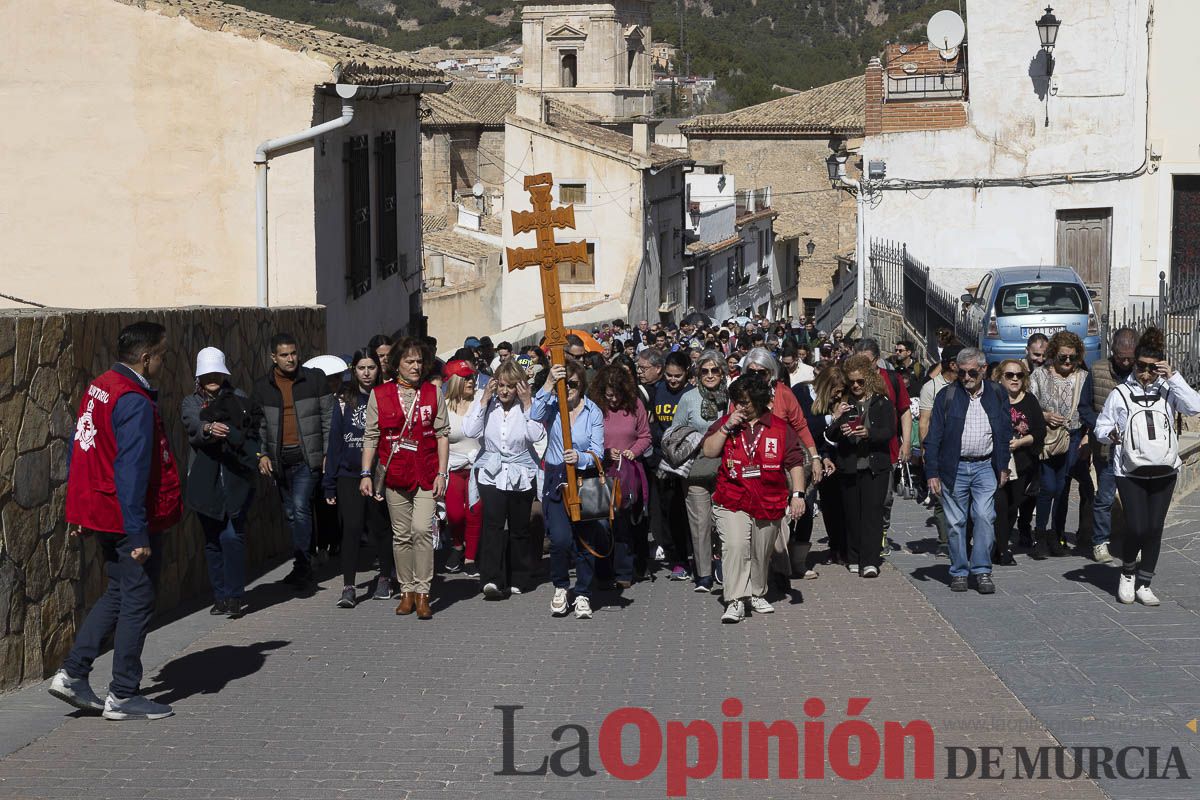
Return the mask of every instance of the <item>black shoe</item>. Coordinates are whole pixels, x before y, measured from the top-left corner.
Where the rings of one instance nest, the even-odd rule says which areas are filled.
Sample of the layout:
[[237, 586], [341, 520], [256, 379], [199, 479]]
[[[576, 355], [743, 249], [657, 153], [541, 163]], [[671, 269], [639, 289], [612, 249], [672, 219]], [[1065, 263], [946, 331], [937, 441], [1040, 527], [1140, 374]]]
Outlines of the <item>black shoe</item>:
[[1025, 548], [1032, 548], [1034, 545], [1034, 541], [1032, 531], [1028, 530], [1021, 530], [1018, 534], [1018, 545]]
[[997, 565], [1006, 566], [1014, 566], [1016, 563], [1014, 555], [1011, 550], [1006, 550], [997, 554], [997, 555], [994, 561]]
[[1048, 556], [1048, 551], [1047, 540], [1050, 534], [1039, 533], [1035, 538], [1035, 542], [1033, 548], [1029, 554], [1032, 559], [1037, 560], [1045, 560]]
[[1054, 557], [1063, 557], [1068, 555], [1069, 551], [1064, 545], [1060, 536], [1056, 534], [1050, 534], [1048, 544], [1049, 550], [1049, 554]]
[[240, 618], [245, 615], [247, 608], [243, 598], [239, 597], [232, 597], [227, 599], [225, 607], [227, 615], [231, 618]]
[[957, 576], [952, 578], [950, 586], [951, 591], [956, 592], [966, 592], [968, 589], [968, 580], [966, 576]]
[[336, 605], [339, 608], [350, 609], [356, 607], [356, 596], [355, 587], [351, 586], [345, 586], [342, 592], [339, 600]]
[[995, 586], [990, 574], [979, 574], [976, 581], [977, 590], [979, 594], [991, 594], [995, 593]]
[[227, 601], [224, 599], [217, 599], [214, 603], [209, 612], [211, 615], [218, 616], [227, 614]]
[[444, 569], [448, 573], [454, 574], [459, 572], [462, 568], [464, 559], [463, 552], [456, 548], [452, 548], [447, 556]]
[[307, 585], [312, 577], [312, 570], [310, 566], [304, 565], [295, 565], [289, 574], [281, 580], [283, 583], [297, 588], [301, 588]]

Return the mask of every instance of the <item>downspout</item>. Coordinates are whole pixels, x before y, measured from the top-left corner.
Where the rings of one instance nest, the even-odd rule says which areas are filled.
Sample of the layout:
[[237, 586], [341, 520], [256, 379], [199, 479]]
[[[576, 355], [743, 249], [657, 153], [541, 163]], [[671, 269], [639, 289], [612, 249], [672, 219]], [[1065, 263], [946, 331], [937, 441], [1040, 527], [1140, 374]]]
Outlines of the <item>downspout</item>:
[[325, 122], [298, 133], [267, 140], [258, 146], [254, 159], [256, 175], [256, 229], [257, 307], [269, 307], [268, 274], [268, 162], [274, 153], [297, 144], [311, 140], [328, 132], [345, 127], [353, 121], [354, 109], [351, 101], [358, 91], [358, 86], [338, 83], [335, 90], [342, 101], [342, 112], [339, 118]]
[[864, 239], [865, 221], [864, 217], [865, 205], [864, 193], [860, 181], [840, 174], [839, 179], [841, 184], [853, 191], [856, 197], [856, 250], [855, 254], [856, 268], [856, 322], [861, 335], [865, 335], [866, 323], [866, 282], [865, 278], [866, 268], [866, 261], [864, 249]]

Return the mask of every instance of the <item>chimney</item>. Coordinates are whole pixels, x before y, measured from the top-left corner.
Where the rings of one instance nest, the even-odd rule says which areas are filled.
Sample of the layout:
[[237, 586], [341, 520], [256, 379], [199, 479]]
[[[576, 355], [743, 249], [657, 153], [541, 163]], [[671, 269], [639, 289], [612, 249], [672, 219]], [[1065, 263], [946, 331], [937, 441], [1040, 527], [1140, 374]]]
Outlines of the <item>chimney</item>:
[[428, 289], [434, 290], [443, 288], [445, 283], [444, 255], [435, 253], [429, 255], [427, 259], [426, 282]]
[[638, 122], [633, 124], [632, 131], [632, 137], [633, 141], [632, 150], [634, 154], [646, 156], [650, 155], [650, 146], [651, 140], [650, 125], [643, 122]]
[[878, 57], [872, 57], [868, 63], [865, 74], [865, 136], [872, 136], [881, 134], [883, 130], [882, 116], [884, 99], [883, 97], [884, 79], [882, 63]]

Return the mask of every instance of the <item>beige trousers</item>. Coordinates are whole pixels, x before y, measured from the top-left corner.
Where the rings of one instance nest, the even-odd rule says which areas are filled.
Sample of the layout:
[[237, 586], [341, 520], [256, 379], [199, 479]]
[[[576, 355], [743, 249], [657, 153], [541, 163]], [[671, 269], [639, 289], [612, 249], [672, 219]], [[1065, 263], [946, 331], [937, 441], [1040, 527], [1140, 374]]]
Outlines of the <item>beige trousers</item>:
[[435, 512], [435, 503], [432, 491], [420, 490], [405, 492], [387, 488], [385, 494], [393, 536], [393, 548], [397, 578], [402, 592], [429, 593], [434, 573], [434, 554], [432, 532], [432, 523]]
[[702, 579], [712, 577], [712, 544], [713, 508], [711, 487], [693, 484], [687, 486], [685, 500], [695, 560], [695, 577]]
[[768, 570], [773, 549], [782, 521], [755, 520], [745, 513], [713, 505], [713, 516], [722, 545], [722, 562], [724, 574], [723, 596], [726, 602], [766, 594]]

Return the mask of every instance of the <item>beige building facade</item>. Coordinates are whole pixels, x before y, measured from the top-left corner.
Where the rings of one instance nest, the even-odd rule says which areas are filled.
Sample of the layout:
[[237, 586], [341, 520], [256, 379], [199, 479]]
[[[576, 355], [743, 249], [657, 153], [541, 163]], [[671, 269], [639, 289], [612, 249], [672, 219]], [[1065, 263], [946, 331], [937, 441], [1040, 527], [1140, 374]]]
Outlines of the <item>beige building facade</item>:
[[[386, 49], [211, 0], [14, 0], [0, 5], [0, 102], [36, 115], [38, 124], [0, 127], [0, 261], [5, 264], [4, 294], [47, 305], [81, 308], [256, 304], [255, 149], [265, 140], [302, 131], [343, 113], [332, 86], [338, 83], [374, 87], [353, 99], [354, 119], [348, 127], [274, 155], [270, 161], [268, 207], [268, 289], [271, 305], [327, 305], [331, 347], [350, 347], [369, 331], [395, 331], [420, 317], [417, 92], [445, 90], [441, 73]], [[351, 231], [345, 147], [368, 139], [371, 288], [356, 295], [351, 274]], [[395, 150], [393, 181], [376, 172], [384, 142]]]

